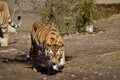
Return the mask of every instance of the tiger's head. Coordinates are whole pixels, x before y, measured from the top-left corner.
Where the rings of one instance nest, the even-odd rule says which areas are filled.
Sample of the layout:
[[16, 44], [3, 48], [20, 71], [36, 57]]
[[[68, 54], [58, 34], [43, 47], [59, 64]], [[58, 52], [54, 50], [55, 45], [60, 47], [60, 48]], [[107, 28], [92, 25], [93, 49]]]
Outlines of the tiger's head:
[[62, 70], [64, 67], [65, 63], [65, 59], [64, 46], [62, 37], [59, 35], [53, 35], [55, 34], [51, 35], [48, 37], [47, 36], [47, 40], [45, 46], [45, 54], [50, 62], [52, 64], [50, 64], [53, 68], [55, 70]]

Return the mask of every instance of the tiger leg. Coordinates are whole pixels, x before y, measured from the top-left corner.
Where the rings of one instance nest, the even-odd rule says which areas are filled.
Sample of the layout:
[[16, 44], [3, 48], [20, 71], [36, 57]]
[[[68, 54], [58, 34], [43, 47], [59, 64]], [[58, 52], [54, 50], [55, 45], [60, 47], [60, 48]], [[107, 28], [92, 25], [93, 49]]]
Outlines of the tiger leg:
[[8, 34], [7, 30], [9, 29], [3, 30], [5, 29], [2, 29], [3, 35], [3, 37], [2, 35], [0, 42], [1, 40], [1, 46], [8, 46], [8, 37], [9, 39]]
[[2, 46], [8, 46], [8, 34], [6, 37], [2, 38], [1, 45]]
[[0, 45], [1, 47], [2, 40], [1, 36], [0, 39]]
[[62, 65], [58, 68], [63, 69], [65, 65], [65, 53], [63, 49], [62, 53], [61, 64]]
[[36, 47], [34, 46], [36, 45], [32, 45], [31, 48], [31, 54], [30, 52], [32, 62], [32, 66], [34, 71], [37, 72], [37, 61], [38, 51]]

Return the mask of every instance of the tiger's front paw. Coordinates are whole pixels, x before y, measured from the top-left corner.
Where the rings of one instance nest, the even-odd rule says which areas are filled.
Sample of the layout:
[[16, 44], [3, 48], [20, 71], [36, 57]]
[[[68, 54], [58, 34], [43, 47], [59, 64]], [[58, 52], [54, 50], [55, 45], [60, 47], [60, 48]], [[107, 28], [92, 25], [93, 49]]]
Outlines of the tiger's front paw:
[[37, 71], [37, 69], [33, 67], [33, 69], [36, 73]]

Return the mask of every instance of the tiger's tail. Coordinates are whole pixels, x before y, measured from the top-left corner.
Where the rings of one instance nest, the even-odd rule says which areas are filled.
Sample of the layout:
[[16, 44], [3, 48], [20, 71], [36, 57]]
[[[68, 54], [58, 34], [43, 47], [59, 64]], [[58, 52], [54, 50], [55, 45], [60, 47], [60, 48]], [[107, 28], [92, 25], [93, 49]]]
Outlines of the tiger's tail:
[[9, 22], [9, 26], [14, 27], [12, 28], [17, 28], [21, 27], [22, 23], [22, 21], [21, 16], [18, 16], [18, 23], [16, 25], [11, 19], [10, 17], [8, 21]]

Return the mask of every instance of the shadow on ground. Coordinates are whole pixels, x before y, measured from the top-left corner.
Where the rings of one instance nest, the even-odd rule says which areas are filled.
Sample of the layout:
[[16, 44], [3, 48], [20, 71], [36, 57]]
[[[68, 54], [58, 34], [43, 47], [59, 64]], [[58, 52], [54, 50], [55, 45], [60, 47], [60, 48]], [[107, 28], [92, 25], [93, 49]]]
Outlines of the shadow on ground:
[[[26, 58], [27, 55], [23, 54], [25, 55], [17, 55], [17, 56], [13, 58], [9, 58], [1, 57], [0, 55], [0, 62], [5, 63], [20, 63], [30, 65], [32, 66], [28, 67], [27, 68], [33, 69], [32, 65], [32, 61], [31, 60]], [[41, 74], [45, 74], [51, 76], [49, 75], [54, 75], [58, 73], [62, 73], [62, 71], [54, 71], [51, 67], [51, 71], [46, 68], [48, 67], [42, 67], [38, 65], [34, 68], [36, 68], [38, 73], [39, 71]], [[69, 61], [73, 59], [74, 58], [76, 57], [70, 56], [65, 56], [66, 61]], [[26, 51], [26, 53], [27, 53], [27, 52]]]

